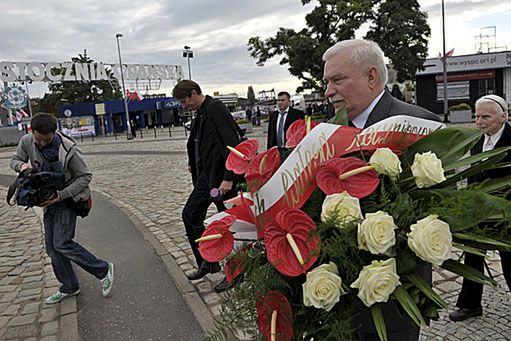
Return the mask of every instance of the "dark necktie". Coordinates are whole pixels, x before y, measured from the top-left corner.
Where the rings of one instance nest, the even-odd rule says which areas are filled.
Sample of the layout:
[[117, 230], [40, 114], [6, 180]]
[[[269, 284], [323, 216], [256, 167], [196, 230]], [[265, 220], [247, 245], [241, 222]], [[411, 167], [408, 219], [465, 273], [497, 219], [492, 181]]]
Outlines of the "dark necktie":
[[285, 112], [281, 112], [280, 114], [279, 112], [279, 119], [277, 128], [277, 141], [278, 147], [284, 147], [285, 143], [284, 142], [284, 122]]

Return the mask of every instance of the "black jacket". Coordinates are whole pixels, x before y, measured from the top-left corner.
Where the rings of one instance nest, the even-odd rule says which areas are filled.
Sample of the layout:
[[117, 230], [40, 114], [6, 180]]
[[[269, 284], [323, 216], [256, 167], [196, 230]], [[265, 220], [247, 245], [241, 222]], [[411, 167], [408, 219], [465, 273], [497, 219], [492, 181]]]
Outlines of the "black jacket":
[[414, 105], [408, 104], [395, 98], [386, 90], [372, 111], [367, 120], [364, 129], [384, 119], [392, 116], [403, 115], [416, 117], [436, 121], [440, 121], [439, 116], [423, 108]]
[[[508, 176], [511, 174], [509, 166], [505, 168], [487, 170], [476, 175], [476, 176], [469, 178], [469, 183], [480, 183], [488, 179], [491, 179]], [[497, 148], [507, 146], [511, 146], [511, 126], [506, 121], [503, 132], [500, 138], [495, 145], [494, 148]], [[482, 152], [484, 141], [484, 134], [472, 149], [469, 154], [474, 155]], [[506, 156], [499, 162], [503, 163], [507, 162], [511, 162], [511, 152], [508, 151]]]
[[[233, 117], [224, 104], [218, 100], [207, 96], [197, 112], [197, 116], [193, 122], [187, 144], [187, 149], [189, 161], [189, 165], [192, 170], [192, 177], [194, 185], [198, 177], [203, 174], [207, 176], [208, 180], [209, 188], [217, 188], [223, 180], [234, 181], [236, 178], [235, 174], [225, 168], [225, 163], [229, 153], [227, 146], [235, 147], [240, 142]], [[196, 158], [195, 139], [198, 139], [198, 153], [199, 159]]]
[[[274, 112], [270, 113], [270, 117], [268, 129], [267, 144], [267, 150], [274, 146], [277, 146], [277, 123], [279, 111]], [[284, 125], [284, 135], [286, 132], [290, 125], [297, 120], [304, 118], [305, 114], [301, 111], [293, 108], [289, 108]], [[284, 142], [286, 139], [284, 136]]]

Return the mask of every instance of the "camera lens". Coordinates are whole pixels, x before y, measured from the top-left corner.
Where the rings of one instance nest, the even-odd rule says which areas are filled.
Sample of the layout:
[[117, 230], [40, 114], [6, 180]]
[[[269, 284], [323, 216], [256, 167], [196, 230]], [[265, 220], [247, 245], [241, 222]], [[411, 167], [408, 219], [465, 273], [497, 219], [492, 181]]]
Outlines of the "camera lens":
[[52, 199], [55, 193], [55, 192], [54, 188], [50, 187], [42, 187], [44, 188], [40, 188], [39, 193], [41, 200], [44, 201]]

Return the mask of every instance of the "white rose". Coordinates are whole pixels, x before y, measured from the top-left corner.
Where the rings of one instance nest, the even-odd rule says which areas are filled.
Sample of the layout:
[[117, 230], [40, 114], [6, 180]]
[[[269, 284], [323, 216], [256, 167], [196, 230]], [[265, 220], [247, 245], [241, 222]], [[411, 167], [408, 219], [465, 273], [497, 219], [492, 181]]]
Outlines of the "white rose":
[[437, 215], [430, 215], [423, 219], [419, 220], [416, 224], [412, 224], [410, 228], [411, 232], [407, 234], [408, 240], [408, 245], [416, 255], [422, 259], [435, 265], [440, 266], [443, 262], [451, 257], [452, 243], [452, 237], [449, 225], [443, 221], [439, 219]]
[[323, 222], [332, 217], [337, 216], [341, 221], [348, 222], [362, 218], [361, 207], [360, 209], [359, 199], [351, 196], [346, 192], [327, 195], [324, 201], [322, 207], [321, 219]]
[[306, 281], [303, 285], [303, 300], [305, 306], [313, 306], [318, 309], [321, 308], [330, 311], [339, 300], [340, 296], [346, 293], [342, 287], [342, 281], [338, 274], [337, 266], [332, 262], [321, 265], [307, 273]]
[[378, 302], [387, 302], [389, 297], [394, 291], [396, 287], [400, 285], [399, 277], [396, 272], [396, 262], [394, 258], [383, 261], [372, 261], [371, 265], [364, 266], [355, 282], [351, 284], [351, 288], [359, 288], [358, 296], [367, 307], [369, 307]]
[[387, 148], [378, 148], [371, 157], [369, 161], [370, 165], [374, 166], [376, 172], [379, 174], [387, 175], [393, 179], [397, 179], [402, 171], [401, 163], [398, 157], [391, 149]]
[[396, 242], [395, 234], [394, 230], [397, 229], [392, 216], [383, 211], [379, 211], [375, 213], [367, 213], [365, 219], [359, 224], [357, 237], [358, 241], [359, 249], [369, 251], [373, 254], [385, 254], [390, 255], [390, 251]]
[[415, 156], [414, 161], [411, 167], [412, 173], [415, 178], [415, 181], [419, 189], [420, 188], [429, 187], [446, 180], [444, 175], [444, 171], [442, 165], [442, 161], [433, 153], [431, 151], [421, 154], [417, 153]]

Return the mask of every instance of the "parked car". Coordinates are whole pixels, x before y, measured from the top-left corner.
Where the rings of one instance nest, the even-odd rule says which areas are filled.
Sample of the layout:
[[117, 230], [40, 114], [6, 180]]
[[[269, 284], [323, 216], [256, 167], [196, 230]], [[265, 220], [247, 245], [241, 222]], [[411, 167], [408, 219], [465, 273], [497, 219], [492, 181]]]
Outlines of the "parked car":
[[240, 110], [242, 111], [236, 111], [231, 113], [231, 114], [235, 120], [240, 119], [246, 119], [246, 111], [244, 110]]

